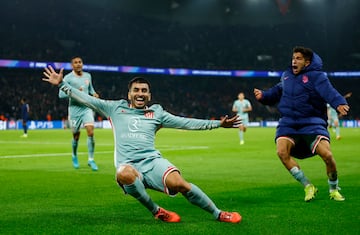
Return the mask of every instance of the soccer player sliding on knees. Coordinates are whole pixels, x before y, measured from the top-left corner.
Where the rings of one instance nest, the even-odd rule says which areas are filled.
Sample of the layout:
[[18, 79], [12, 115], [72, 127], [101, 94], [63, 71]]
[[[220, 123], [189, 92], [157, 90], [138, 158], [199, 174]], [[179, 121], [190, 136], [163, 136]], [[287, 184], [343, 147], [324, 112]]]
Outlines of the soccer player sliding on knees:
[[154, 146], [156, 132], [162, 127], [192, 130], [209, 130], [220, 127], [229, 128], [236, 128], [242, 123], [237, 115], [231, 118], [225, 117], [220, 120], [207, 120], [181, 117], [173, 115], [164, 110], [160, 104], [148, 105], [151, 100], [150, 83], [145, 78], [135, 77], [128, 83], [128, 100], [104, 100], [90, 96], [70, 86], [67, 82], [63, 81], [63, 68], [58, 74], [50, 65], [45, 71], [43, 80], [57, 86], [70, 97], [87, 106], [111, 120], [115, 139], [115, 150], [114, 159], [116, 170], [116, 181], [126, 194], [130, 194], [151, 212], [155, 218], [167, 222], [180, 222], [180, 217], [177, 213], [166, 210], [155, 203], [150, 197], [146, 190], [147, 188], [165, 193], [169, 195], [180, 193], [191, 203], [210, 213], [217, 220], [222, 222], [239, 223], [242, 218], [239, 213], [220, 210], [208, 196], [196, 185], [188, 182], [182, 176], [178, 168], [166, 159], [162, 155]]

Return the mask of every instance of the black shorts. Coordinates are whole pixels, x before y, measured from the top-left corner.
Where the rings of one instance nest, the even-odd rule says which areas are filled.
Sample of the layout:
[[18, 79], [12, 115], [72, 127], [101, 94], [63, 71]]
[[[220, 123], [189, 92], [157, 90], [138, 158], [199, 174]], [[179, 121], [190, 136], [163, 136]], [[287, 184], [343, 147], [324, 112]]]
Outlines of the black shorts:
[[302, 134], [298, 134], [300, 135], [294, 135], [280, 136], [275, 140], [282, 139], [287, 139], [294, 144], [293, 145], [293, 146], [290, 153], [291, 156], [299, 159], [303, 159], [311, 157], [316, 155], [315, 151], [318, 144], [322, 139], [326, 140], [330, 142], [329, 138], [327, 136], [312, 134], [308, 135]]

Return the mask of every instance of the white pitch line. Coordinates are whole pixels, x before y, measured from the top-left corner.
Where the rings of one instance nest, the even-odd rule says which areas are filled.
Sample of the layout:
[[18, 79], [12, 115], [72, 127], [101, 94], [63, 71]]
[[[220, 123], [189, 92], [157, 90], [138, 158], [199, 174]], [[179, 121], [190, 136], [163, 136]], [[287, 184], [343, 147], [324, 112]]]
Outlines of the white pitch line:
[[[52, 153], [34, 154], [14, 155], [0, 156], [0, 159], [6, 159], [25, 158], [44, 157], [54, 157], [65, 156], [69, 156], [70, 153], [68, 152], [64, 153]], [[164, 147], [159, 147], [157, 148], [161, 151], [168, 151], [187, 150], [204, 149], [208, 149], [210, 147], [206, 146], [185, 146], [183, 147], [179, 146], [175, 147], [168, 146]], [[103, 151], [99, 152], [95, 152], [95, 154], [111, 154], [114, 152], [112, 151]], [[78, 152], [78, 155], [83, 155], [87, 154], [87, 152]]]
[[[0, 141], [0, 144], [18, 144], [25, 145], [29, 144], [34, 145], [66, 145], [70, 143], [71, 142], [53, 142], [49, 141], [45, 142], [33, 141]], [[105, 144], [98, 144], [97, 142], [97, 146], [111, 146], [115, 145], [113, 143]]]
[[[41, 157], [53, 157], [64, 156], [68, 156], [72, 153], [66, 152], [68, 153], [53, 153], [35, 154], [17, 155], [0, 156], [0, 159], [4, 159], [19, 158], [24, 158]], [[113, 151], [103, 151], [101, 152], [95, 152], [98, 154], [113, 153]], [[87, 152], [78, 152], [78, 155], [83, 155], [87, 154]]]

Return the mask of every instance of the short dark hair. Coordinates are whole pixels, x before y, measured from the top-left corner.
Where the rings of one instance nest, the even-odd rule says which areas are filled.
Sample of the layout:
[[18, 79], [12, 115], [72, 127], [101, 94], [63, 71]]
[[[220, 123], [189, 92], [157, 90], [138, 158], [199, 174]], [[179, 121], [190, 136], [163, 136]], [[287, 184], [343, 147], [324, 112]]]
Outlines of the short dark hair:
[[83, 60], [81, 56], [75, 55], [76, 56], [72, 56], [70, 62], [71, 62], [76, 58], [81, 58], [79, 59]]
[[135, 77], [131, 79], [128, 84], [128, 89], [130, 90], [133, 83], [144, 83], [148, 84], [149, 88], [150, 91], [151, 86], [150, 82], [148, 80], [143, 77]]
[[313, 61], [312, 60], [313, 56], [313, 52], [312, 49], [301, 46], [295, 46], [293, 49], [293, 53], [301, 53], [303, 56], [305, 60]]

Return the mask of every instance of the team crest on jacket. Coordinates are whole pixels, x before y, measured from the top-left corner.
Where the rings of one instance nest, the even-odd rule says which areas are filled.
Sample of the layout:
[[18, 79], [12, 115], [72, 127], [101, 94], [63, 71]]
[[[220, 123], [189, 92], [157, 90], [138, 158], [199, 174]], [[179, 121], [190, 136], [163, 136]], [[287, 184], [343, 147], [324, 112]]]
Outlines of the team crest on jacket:
[[308, 76], [304, 75], [303, 75], [302, 79], [303, 83], [307, 83], [308, 81]]
[[150, 111], [149, 112], [145, 112], [144, 115], [145, 117], [150, 118], [154, 118], [154, 112]]

